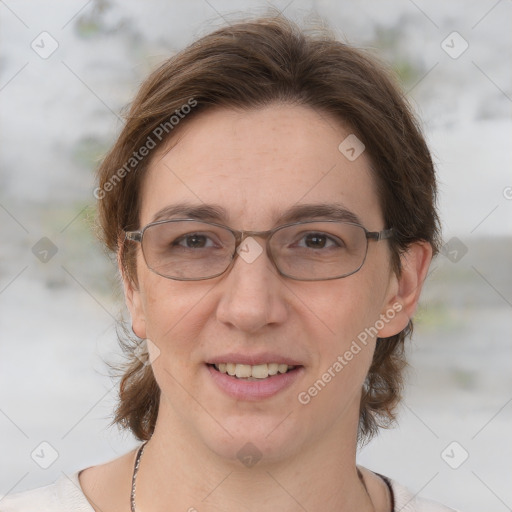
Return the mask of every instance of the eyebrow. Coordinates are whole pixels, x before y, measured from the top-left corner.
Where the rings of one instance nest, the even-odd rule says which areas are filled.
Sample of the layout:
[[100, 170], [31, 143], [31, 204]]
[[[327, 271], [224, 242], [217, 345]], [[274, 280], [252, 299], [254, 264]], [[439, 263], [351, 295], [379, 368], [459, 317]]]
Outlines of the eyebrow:
[[[283, 212], [273, 211], [276, 225], [297, 222], [304, 220], [312, 220], [320, 218], [350, 222], [358, 224], [362, 224], [358, 216], [339, 203], [317, 203], [313, 204], [301, 204], [295, 205]], [[155, 222], [175, 218], [188, 218], [198, 220], [214, 222], [226, 224], [229, 217], [228, 211], [223, 206], [212, 204], [194, 204], [185, 202], [181, 202], [164, 207], [156, 213], [151, 222]]]

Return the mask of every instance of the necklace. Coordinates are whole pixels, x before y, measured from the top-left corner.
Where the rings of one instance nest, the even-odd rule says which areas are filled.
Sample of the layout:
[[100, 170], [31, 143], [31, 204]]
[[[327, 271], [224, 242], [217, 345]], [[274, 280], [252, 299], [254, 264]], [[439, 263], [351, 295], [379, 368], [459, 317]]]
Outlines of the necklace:
[[[136, 479], [140, 465], [140, 461], [145, 448], [148, 441], [145, 441], [139, 448], [137, 452], [134, 467], [132, 478], [132, 484], [130, 500], [131, 508], [131, 512], [136, 512], [135, 500], [136, 494]], [[368, 496], [371, 501], [371, 498], [368, 492], [362, 473], [357, 469], [358, 476]]]
[[139, 448], [136, 456], [132, 478], [132, 485], [130, 501], [131, 505], [131, 512], [136, 512], [135, 502], [136, 490], [136, 479], [138, 472], [140, 464], [140, 460], [147, 442], [146, 440]]

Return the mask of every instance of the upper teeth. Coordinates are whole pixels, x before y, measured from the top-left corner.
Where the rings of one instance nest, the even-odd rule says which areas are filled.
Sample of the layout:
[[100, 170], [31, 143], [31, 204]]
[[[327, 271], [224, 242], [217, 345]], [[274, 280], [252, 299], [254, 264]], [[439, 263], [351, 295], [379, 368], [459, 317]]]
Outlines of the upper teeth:
[[214, 365], [221, 373], [227, 373], [232, 376], [235, 376], [239, 378], [266, 378], [270, 375], [275, 375], [278, 373], [284, 373], [296, 367], [290, 366], [286, 364], [271, 363], [267, 364], [252, 365], [229, 363], [220, 363]]

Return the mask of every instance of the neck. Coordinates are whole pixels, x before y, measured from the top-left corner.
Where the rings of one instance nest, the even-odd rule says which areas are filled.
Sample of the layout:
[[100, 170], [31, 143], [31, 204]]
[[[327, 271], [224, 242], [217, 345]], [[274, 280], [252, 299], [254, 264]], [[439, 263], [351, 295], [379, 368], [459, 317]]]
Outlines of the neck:
[[[254, 465], [244, 466], [237, 457], [227, 458], [215, 452], [183, 425], [161, 404], [159, 417], [153, 436], [146, 446], [141, 460], [137, 478], [136, 504], [138, 510], [153, 512], [169, 511], [169, 503], [173, 504], [173, 510], [222, 510], [226, 512], [245, 510], [277, 510], [288, 512], [300, 510], [351, 511], [369, 512], [374, 510], [371, 499], [358, 474], [355, 457], [356, 453], [356, 432], [351, 432], [348, 440], [346, 425], [340, 425], [316, 439], [304, 444], [285, 457], [263, 457]], [[353, 420], [346, 424], [355, 424]]]

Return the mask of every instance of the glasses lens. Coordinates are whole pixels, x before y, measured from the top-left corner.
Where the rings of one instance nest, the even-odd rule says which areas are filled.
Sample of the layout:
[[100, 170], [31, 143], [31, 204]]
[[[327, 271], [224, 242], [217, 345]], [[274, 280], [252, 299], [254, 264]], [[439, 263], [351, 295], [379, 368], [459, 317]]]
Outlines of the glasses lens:
[[362, 227], [353, 224], [338, 222], [319, 222], [315, 221], [289, 226], [276, 231], [271, 240], [271, 250], [279, 270], [286, 275], [293, 278], [307, 280], [313, 280], [330, 279], [349, 275], [359, 270], [365, 259], [367, 248], [367, 240], [365, 231]]
[[200, 222], [190, 221], [170, 221], [162, 223], [150, 225], [144, 232], [142, 243], [143, 252], [148, 267], [157, 273], [165, 277], [183, 279], [198, 279], [212, 277], [221, 273], [228, 267], [234, 253], [235, 239], [231, 232], [223, 228]]

